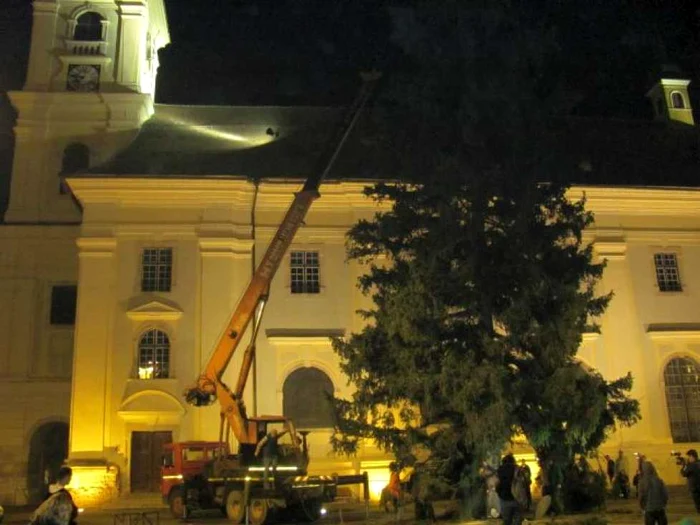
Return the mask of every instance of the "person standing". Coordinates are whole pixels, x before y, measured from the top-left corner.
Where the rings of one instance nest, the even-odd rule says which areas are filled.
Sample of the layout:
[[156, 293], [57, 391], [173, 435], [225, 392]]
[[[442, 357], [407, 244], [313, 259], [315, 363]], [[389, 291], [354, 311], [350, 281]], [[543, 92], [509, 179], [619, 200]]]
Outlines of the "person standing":
[[615, 463], [615, 475], [619, 477], [619, 474], [623, 472], [628, 476], [630, 471], [627, 459], [622, 450], [619, 450], [618, 457]]
[[394, 512], [398, 511], [401, 489], [400, 472], [400, 468], [396, 462], [392, 462], [389, 466], [390, 472], [390, 477], [388, 485], [382, 490], [380, 498], [380, 507], [384, 509], [386, 513], [390, 511], [388, 504], [392, 503]]
[[616, 496], [624, 499], [628, 499], [630, 494], [630, 486], [628, 462], [622, 450], [620, 450], [615, 465], [615, 482], [613, 486], [613, 490]]
[[522, 511], [513, 494], [512, 489], [513, 481], [515, 477], [517, 466], [513, 454], [508, 454], [503, 458], [502, 462], [497, 471], [498, 483], [496, 490], [500, 500], [501, 506], [501, 514], [504, 525], [520, 525], [522, 521]]
[[665, 483], [658, 475], [656, 470], [652, 463], [648, 461], [644, 461], [641, 465], [641, 474], [638, 491], [640, 505], [644, 513], [645, 525], [667, 525], [668, 522], [665, 509], [668, 502], [668, 492]]
[[523, 475], [525, 483], [527, 498], [527, 505], [525, 510], [530, 510], [532, 505], [532, 495], [531, 491], [532, 477], [531, 469], [523, 458], [521, 461], [520, 469]]
[[610, 483], [611, 487], [613, 486], [615, 475], [615, 462], [609, 455], [605, 455], [604, 457], [606, 461], [606, 469], [607, 473]]
[[78, 509], [74, 503], [72, 497], [66, 488], [70, 483], [72, 476], [72, 470], [69, 466], [64, 466], [59, 469], [57, 477], [57, 482], [49, 486], [49, 493], [47, 497], [37, 509], [32, 516], [30, 520], [30, 525], [75, 525], [78, 512]]
[[272, 470], [273, 482], [273, 488], [274, 486], [274, 474], [275, 476], [279, 455], [279, 446], [278, 441], [287, 431], [280, 433], [275, 429], [272, 429], [267, 435], [260, 440], [256, 448], [255, 454], [256, 458], [262, 451], [264, 470], [264, 489], [270, 489], [269, 476], [269, 471]]
[[698, 462], [698, 452], [694, 449], [689, 449], [686, 454], [686, 458], [682, 465], [681, 475], [688, 479], [688, 484], [694, 503], [697, 512], [700, 513], [700, 462]]

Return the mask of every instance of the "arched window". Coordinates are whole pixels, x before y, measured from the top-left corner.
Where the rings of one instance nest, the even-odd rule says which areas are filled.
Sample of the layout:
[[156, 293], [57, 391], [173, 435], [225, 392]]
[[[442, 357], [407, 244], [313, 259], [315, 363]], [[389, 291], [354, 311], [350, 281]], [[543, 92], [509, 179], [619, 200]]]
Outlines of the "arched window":
[[102, 18], [98, 13], [92, 12], [86, 12], [77, 18], [74, 34], [74, 40], [81, 41], [102, 41]]
[[63, 155], [61, 175], [64, 175], [74, 173], [85, 170], [89, 167], [90, 153], [89, 148], [85, 145], [81, 143], [74, 143], [67, 146], [64, 150]]
[[157, 379], [169, 377], [169, 361], [170, 345], [168, 335], [162, 331], [155, 329], [151, 329], [144, 333], [140, 338], [138, 350], [138, 377], [141, 379]]
[[328, 396], [333, 394], [334, 390], [332, 382], [324, 372], [314, 367], [308, 367], [295, 370], [286, 379], [283, 386], [283, 414], [293, 420], [297, 428], [328, 428], [333, 426], [333, 410]]
[[700, 367], [693, 358], [684, 357], [672, 359], [667, 365], [664, 371], [665, 390], [672, 437], [674, 442], [695, 442], [700, 441]]
[[677, 91], [671, 93], [671, 97], [672, 107], [675, 109], [683, 109], [685, 108], [685, 104], [684, 99], [681, 93]]

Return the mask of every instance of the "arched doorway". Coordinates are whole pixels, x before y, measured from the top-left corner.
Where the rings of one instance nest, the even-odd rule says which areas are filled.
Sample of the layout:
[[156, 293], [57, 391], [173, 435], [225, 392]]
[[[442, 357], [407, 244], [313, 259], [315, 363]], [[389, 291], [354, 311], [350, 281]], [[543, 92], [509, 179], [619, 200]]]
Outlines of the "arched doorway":
[[329, 401], [329, 395], [333, 394], [334, 390], [332, 380], [321, 370], [314, 367], [298, 368], [286, 378], [283, 387], [283, 414], [293, 420], [297, 428], [328, 428], [333, 426], [334, 417], [332, 407]]
[[45, 480], [45, 474], [49, 476], [49, 481], [53, 481], [58, 470], [68, 456], [68, 424], [64, 422], [49, 422], [42, 425], [35, 430], [30, 439], [27, 469], [27, 484], [28, 496], [31, 502], [37, 502], [41, 500], [46, 489]]

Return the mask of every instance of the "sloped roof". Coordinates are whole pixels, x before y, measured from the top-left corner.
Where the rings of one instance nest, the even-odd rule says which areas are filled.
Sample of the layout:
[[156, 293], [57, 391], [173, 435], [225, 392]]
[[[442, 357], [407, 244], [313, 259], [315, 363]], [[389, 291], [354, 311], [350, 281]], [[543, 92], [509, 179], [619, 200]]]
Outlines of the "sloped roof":
[[[131, 144], [106, 163], [92, 168], [86, 175], [175, 177], [226, 176], [253, 178], [284, 178], [305, 179], [313, 170], [343, 114], [343, 109], [316, 107], [249, 107], [156, 105], [155, 113], [144, 125]], [[641, 120], [567, 118], [554, 120], [549, 129], [541, 131], [550, 138], [542, 143], [553, 144], [561, 152], [562, 166], [574, 184], [681, 186], [700, 186], [700, 136], [696, 127]], [[420, 154], [421, 146], [426, 146], [418, 134], [402, 133], [401, 143], [383, 145], [368, 138], [369, 119], [361, 119], [342, 151], [328, 178], [360, 180], [399, 178], [401, 169], [426, 170], [425, 159]]]
[[700, 135], [696, 128], [682, 124], [640, 120], [569, 118], [558, 121], [552, 128], [560, 140], [559, 144], [578, 168], [571, 182], [585, 184], [644, 185], [663, 186], [700, 186]]
[[[252, 178], [306, 178], [313, 169], [343, 113], [341, 109], [309, 107], [237, 107], [215, 106], [177, 106], [157, 105], [154, 115], [146, 122], [131, 144], [106, 163], [88, 170], [92, 174], [173, 176], [240, 176]], [[362, 133], [352, 133], [329, 178], [373, 179], [381, 177], [381, 170], [373, 160], [375, 145], [361, 139]]]

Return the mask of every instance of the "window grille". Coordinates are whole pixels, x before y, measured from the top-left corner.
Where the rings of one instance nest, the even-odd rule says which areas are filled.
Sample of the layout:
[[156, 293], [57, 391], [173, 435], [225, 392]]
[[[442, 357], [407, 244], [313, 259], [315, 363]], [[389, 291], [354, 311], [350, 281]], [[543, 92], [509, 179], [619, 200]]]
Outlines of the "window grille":
[[688, 358], [675, 358], [670, 361], [664, 371], [666, 400], [673, 441], [678, 443], [683, 442], [700, 442], [700, 368], [695, 360]]
[[682, 291], [678, 263], [676, 254], [672, 253], [658, 253], [654, 255], [654, 259], [657, 282], [660, 291], [665, 292], [671, 292]]
[[172, 274], [173, 252], [172, 248], [149, 248], [142, 251], [142, 268], [141, 291], [146, 292], [169, 292], [171, 289]]
[[291, 279], [291, 292], [297, 294], [305, 293], [312, 294], [320, 293], [320, 276], [319, 272], [320, 268], [319, 253], [316, 251], [292, 251], [290, 257]]
[[152, 329], [143, 334], [139, 342], [138, 369], [138, 375], [139, 379], [160, 379], [169, 377], [169, 362], [170, 344], [167, 334], [159, 330]]

